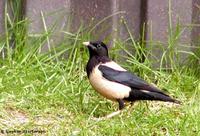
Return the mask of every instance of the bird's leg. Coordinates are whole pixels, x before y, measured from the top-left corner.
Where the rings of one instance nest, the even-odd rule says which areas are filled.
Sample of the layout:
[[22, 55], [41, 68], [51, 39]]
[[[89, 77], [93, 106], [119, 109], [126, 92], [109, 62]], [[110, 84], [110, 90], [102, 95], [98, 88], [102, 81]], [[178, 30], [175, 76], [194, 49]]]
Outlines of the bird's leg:
[[124, 101], [121, 99], [117, 99], [117, 100], [119, 104], [119, 110], [122, 110], [125, 106]]
[[119, 104], [119, 110], [111, 113], [103, 117], [97, 118], [93, 118], [93, 119], [98, 121], [108, 119], [113, 117], [121, 113], [121, 111], [125, 106], [124, 101], [121, 99], [117, 99], [117, 100]]
[[121, 113], [121, 111], [125, 106], [124, 101], [121, 99], [117, 99], [117, 100], [119, 104], [119, 110], [109, 114], [104, 117], [107, 119], [111, 118]]

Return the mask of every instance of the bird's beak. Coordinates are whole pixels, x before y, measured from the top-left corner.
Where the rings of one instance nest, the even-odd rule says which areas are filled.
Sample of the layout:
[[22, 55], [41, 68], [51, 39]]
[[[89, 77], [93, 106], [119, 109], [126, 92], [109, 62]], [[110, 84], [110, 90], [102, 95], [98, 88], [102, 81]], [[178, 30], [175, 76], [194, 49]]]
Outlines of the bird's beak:
[[83, 42], [83, 45], [88, 46], [90, 45], [90, 42]]
[[89, 48], [93, 50], [96, 50], [96, 47], [94, 46], [89, 42], [83, 42], [83, 46], [84, 45]]

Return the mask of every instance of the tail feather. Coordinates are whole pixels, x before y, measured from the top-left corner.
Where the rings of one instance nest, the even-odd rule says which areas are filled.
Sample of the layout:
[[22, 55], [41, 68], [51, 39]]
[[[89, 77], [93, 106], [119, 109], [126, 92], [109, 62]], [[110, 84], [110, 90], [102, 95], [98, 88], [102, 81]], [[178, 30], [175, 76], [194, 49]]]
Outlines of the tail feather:
[[124, 99], [130, 101], [145, 100], [153, 100], [160, 101], [171, 102], [179, 104], [181, 104], [181, 102], [177, 100], [172, 98], [168, 95], [163, 93], [162, 91], [162, 93], [149, 91], [145, 90], [139, 90], [135, 89], [131, 91], [129, 97]]

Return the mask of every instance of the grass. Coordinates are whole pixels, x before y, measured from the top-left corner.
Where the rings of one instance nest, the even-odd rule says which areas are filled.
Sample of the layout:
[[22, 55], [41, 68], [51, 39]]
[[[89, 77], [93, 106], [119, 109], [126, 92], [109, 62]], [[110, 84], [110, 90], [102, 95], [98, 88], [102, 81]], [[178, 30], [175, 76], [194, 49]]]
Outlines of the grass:
[[[181, 71], [173, 73], [161, 72], [163, 74], [157, 76], [149, 77], [148, 73], [152, 74], [152, 72], [143, 73], [141, 76], [152, 83], [156, 77], [157, 78], [159, 87], [168, 89], [171, 95], [182, 101], [184, 105], [178, 106], [170, 106], [166, 104], [158, 102], [136, 102], [134, 106], [125, 110], [122, 114], [109, 120], [102, 121], [98, 122], [91, 119], [94, 116], [102, 116], [116, 110], [118, 105], [105, 99], [104, 99], [95, 92], [91, 87], [88, 82], [84, 69], [87, 59], [87, 52], [82, 47], [81, 42], [78, 42], [72, 53], [75, 54], [71, 59], [55, 61], [55, 58], [45, 61], [49, 58], [41, 57], [39, 54], [32, 58], [30, 62], [22, 64], [13, 61], [11, 65], [5, 61], [1, 61], [0, 76], [0, 110], [0, 128], [3, 130], [31, 130], [35, 129], [44, 130], [49, 134], [62, 134], [97, 135], [182, 135], [199, 135], [200, 119], [199, 114], [200, 110], [199, 103], [199, 98], [200, 82], [198, 78], [185, 71]], [[124, 66], [135, 68], [142, 67], [128, 62]]]
[[[175, 50], [162, 54], [163, 61], [169, 56], [172, 68], [170, 71], [163, 70], [162, 62], [160, 62], [160, 68], [156, 69], [153, 67], [153, 63], [148, 53], [149, 51], [140, 46], [134, 39], [130, 33], [130, 38], [126, 41], [115, 41], [115, 47], [111, 49], [111, 57], [121, 63], [124, 67], [146, 79], [149, 82], [154, 83], [161, 88], [167, 90], [170, 95], [182, 101], [182, 105], [178, 106], [160, 102], [137, 102], [131, 107], [126, 109], [120, 115], [108, 120], [99, 121], [95, 121], [90, 118], [102, 116], [117, 110], [117, 104], [103, 98], [94, 91], [87, 80], [85, 68], [88, 58], [88, 51], [83, 47], [82, 42], [92, 38], [91, 34], [81, 33], [82, 28], [76, 33], [72, 34], [66, 31], [67, 42], [61, 44], [58, 48], [54, 48], [48, 52], [41, 53], [41, 49], [46, 42], [48, 43], [51, 33], [46, 30], [44, 34], [35, 38], [28, 35], [24, 35], [25, 30], [19, 27], [26, 25], [27, 21], [20, 21], [14, 22], [7, 20], [6, 25], [6, 37], [0, 42], [1, 50], [7, 53], [4, 57], [0, 59], [0, 130], [8, 131], [17, 130], [43, 130], [45, 135], [139, 135], [192, 135], [200, 135], [200, 99], [200, 80], [198, 74], [198, 64], [195, 68], [195, 62], [200, 59], [198, 56], [191, 52], [188, 53], [194, 67], [190, 68], [186, 64], [181, 66], [173, 61], [174, 54], [181, 54], [176, 48], [177, 35], [179, 35], [181, 30], [170, 28], [169, 43], [169, 48]], [[133, 54], [129, 51], [125, 49], [125, 44], [136, 50], [136, 54]], [[118, 53], [122, 48], [127, 55], [125, 56]], [[141, 55], [144, 55], [145, 60], [140, 63]], [[119, 61], [122, 56], [125, 62]], [[65, 52], [67, 52], [68, 59], [66, 59]], [[11, 47], [14, 43], [16, 48]], [[43, 17], [43, 23], [45, 26], [45, 21]], [[10, 16], [5, 16], [6, 20]], [[14, 40], [10, 40], [12, 36]]]

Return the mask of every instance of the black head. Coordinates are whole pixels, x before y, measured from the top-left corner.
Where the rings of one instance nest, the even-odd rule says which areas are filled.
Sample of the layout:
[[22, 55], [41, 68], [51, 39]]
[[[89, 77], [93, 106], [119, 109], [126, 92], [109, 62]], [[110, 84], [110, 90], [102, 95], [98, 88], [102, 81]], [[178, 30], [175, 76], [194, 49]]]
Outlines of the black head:
[[103, 42], [99, 41], [94, 41], [96, 42], [83, 42], [83, 44], [87, 46], [89, 50], [90, 57], [96, 56], [107, 57], [108, 57], [108, 48], [107, 47]]

